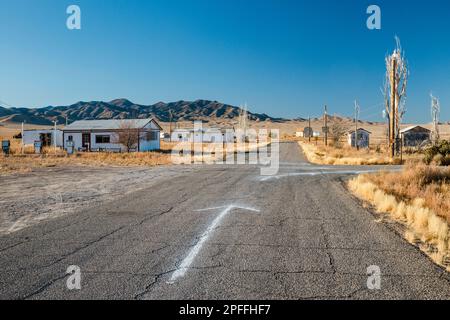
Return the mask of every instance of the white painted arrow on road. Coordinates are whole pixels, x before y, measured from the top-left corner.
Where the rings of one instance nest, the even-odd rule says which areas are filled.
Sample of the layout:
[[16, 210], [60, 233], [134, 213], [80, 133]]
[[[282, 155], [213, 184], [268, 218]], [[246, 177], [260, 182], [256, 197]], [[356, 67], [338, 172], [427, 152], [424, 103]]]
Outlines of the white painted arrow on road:
[[170, 279], [167, 283], [172, 284], [176, 282], [180, 278], [184, 277], [185, 274], [205, 243], [220, 223], [222, 219], [232, 211], [237, 209], [255, 212], [260, 212], [260, 210], [248, 207], [233, 205], [217, 207], [197, 210], [197, 212], [204, 211], [210, 211], [214, 210], [223, 209], [207, 229], [200, 237], [196, 245], [191, 249], [189, 253], [177, 269], [172, 275]]

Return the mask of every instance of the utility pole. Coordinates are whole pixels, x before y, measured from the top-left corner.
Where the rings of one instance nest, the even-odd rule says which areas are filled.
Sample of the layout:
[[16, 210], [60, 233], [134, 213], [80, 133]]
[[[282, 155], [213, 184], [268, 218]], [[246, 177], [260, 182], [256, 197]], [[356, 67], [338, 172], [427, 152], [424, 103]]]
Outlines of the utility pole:
[[169, 127], [169, 141], [172, 142], [172, 111], [173, 110], [169, 109], [169, 124], [170, 122]]
[[22, 121], [21, 132], [22, 143], [21, 148], [21, 152], [23, 156], [24, 153], [24, 121]]
[[355, 101], [355, 119], [354, 117], [355, 125], [355, 148], [358, 149], [359, 149], [358, 140], [358, 120], [359, 116], [360, 108], [356, 100]]
[[54, 143], [54, 150], [56, 155], [57, 151], [57, 120], [55, 120], [54, 123], [54, 137], [53, 135]]
[[311, 117], [309, 117], [308, 120], [308, 128], [307, 133], [308, 131], [308, 137], [310, 143], [311, 141], [311, 130], [312, 132], [311, 123]]
[[327, 105], [325, 105], [324, 112], [324, 138], [325, 146], [329, 145], [328, 144], [328, 112]]

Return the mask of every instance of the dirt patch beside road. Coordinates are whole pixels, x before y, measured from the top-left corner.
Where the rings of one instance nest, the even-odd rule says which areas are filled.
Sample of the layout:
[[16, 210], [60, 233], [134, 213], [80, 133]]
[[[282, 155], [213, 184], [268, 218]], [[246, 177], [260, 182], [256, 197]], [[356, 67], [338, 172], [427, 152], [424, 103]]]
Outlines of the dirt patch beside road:
[[137, 167], [108, 167], [66, 166], [64, 167], [40, 168], [28, 173], [0, 176], [0, 234], [8, 234], [43, 221], [78, 211], [90, 206], [98, 205], [102, 203], [130, 193], [157, 185], [160, 181], [195, 169], [197, 167], [175, 166], [166, 166], [150, 168]]

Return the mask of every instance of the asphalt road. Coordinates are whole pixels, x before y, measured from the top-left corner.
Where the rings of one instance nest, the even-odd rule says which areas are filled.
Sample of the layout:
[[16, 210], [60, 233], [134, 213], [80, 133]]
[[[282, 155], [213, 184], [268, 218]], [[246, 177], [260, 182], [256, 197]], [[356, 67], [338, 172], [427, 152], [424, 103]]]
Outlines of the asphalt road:
[[[450, 276], [402, 238], [390, 224], [378, 222], [376, 217], [345, 190], [344, 183], [347, 177], [357, 171], [372, 170], [376, 168], [315, 166], [306, 163], [297, 144], [287, 143], [280, 147], [281, 169], [277, 176], [269, 178], [260, 177], [257, 166], [207, 166], [169, 178], [159, 185], [127, 195], [111, 202], [39, 224], [0, 238], [0, 299], [432, 299], [450, 299]], [[68, 290], [66, 270], [71, 264], [81, 268], [81, 290]], [[379, 291], [367, 288], [368, 266], [379, 266], [381, 273]]]

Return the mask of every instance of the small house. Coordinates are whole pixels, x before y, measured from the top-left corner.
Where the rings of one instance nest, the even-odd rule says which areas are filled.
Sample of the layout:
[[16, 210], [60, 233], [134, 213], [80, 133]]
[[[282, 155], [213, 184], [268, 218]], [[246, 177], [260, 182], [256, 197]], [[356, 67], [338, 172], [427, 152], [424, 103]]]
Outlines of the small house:
[[431, 130], [428, 129], [418, 125], [416, 126], [411, 126], [400, 130], [400, 135], [402, 139], [403, 146], [406, 147], [418, 147], [425, 143], [426, 143], [431, 140]]
[[52, 129], [39, 129], [37, 130], [24, 130], [22, 140], [24, 145], [34, 145], [35, 142], [40, 142], [42, 147], [54, 146], [56, 144], [57, 147], [63, 147], [63, 134], [62, 130], [56, 129], [58, 130]]
[[214, 128], [199, 128], [195, 129], [177, 129], [172, 131], [171, 140], [173, 142], [186, 142], [205, 143], [226, 142], [233, 143], [235, 139], [235, 135], [233, 130], [226, 130]]
[[303, 131], [303, 137], [308, 138], [313, 136], [313, 129], [310, 127], [305, 127]]
[[124, 120], [85, 120], [77, 121], [67, 126], [63, 130], [63, 142], [64, 148], [71, 146], [77, 151], [101, 151], [114, 152], [133, 151], [146, 152], [160, 149], [160, 132], [162, 129], [158, 123], [153, 119], [128, 119]]
[[[348, 132], [348, 145], [353, 147], [357, 146], [359, 148], [369, 148], [370, 144], [370, 138], [371, 132], [368, 131], [362, 128], [358, 128], [357, 130], [357, 134], [355, 136], [355, 130]], [[356, 140], [356, 145], [355, 143]]]

